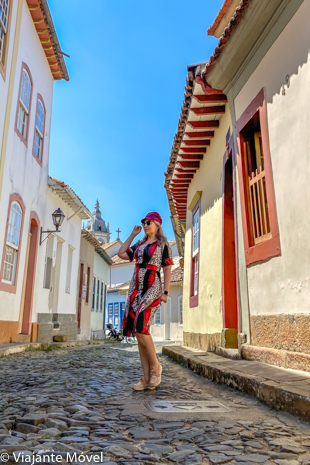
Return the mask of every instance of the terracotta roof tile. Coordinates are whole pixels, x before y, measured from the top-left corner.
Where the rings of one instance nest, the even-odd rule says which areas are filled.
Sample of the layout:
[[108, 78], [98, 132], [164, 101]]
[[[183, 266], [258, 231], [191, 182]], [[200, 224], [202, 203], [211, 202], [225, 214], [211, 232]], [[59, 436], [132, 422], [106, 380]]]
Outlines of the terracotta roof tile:
[[225, 29], [219, 41], [217, 46], [215, 47], [214, 51], [209, 60], [202, 71], [202, 76], [205, 78], [213, 68], [217, 60], [221, 54], [234, 31], [239, 24], [245, 12], [251, 1], [252, 0], [241, 0], [240, 4], [237, 8], [227, 27]]
[[177, 266], [176, 268], [172, 270], [171, 275], [171, 283], [175, 283], [183, 281], [182, 274], [182, 270], [180, 266]]
[[207, 31], [208, 36], [209, 35], [213, 35], [215, 31], [220, 23], [222, 19], [227, 12], [233, 0], [225, 0], [217, 16], [212, 25], [211, 25]]
[[[208, 62], [189, 66], [186, 81], [183, 104], [182, 104], [178, 127], [172, 146], [171, 152], [165, 175], [165, 186], [172, 220], [178, 242], [178, 247], [181, 254], [184, 255], [184, 231], [182, 227], [182, 222], [176, 208], [172, 192], [170, 189], [170, 182], [172, 178], [185, 131], [192, 101], [195, 83], [199, 83], [207, 94], [209, 92], [222, 92], [219, 90], [212, 89], [208, 84], [206, 79], [209, 72], [211, 71], [229, 39], [240, 22], [251, 0], [241, 0], [239, 5], [224, 32], [219, 40], [218, 44]], [[227, 1], [223, 4], [228, 8], [231, 3]]]
[[53, 22], [47, 0], [26, 0], [28, 5], [29, 11], [31, 16], [40, 41], [54, 79], [59, 80], [64, 79], [68, 81], [69, 79], [67, 68], [61, 51], [59, 42]]
[[116, 254], [117, 255], [112, 256], [111, 258], [113, 262], [114, 266], [115, 265], [126, 263], [131, 263], [130, 261], [122, 259]]
[[107, 249], [109, 248], [118, 242], [122, 242], [118, 239], [117, 239], [112, 242], [102, 245], [102, 248], [106, 250]]
[[110, 288], [108, 288], [107, 292], [121, 291], [122, 290], [124, 291], [129, 289], [130, 281], [130, 280], [126, 282]]

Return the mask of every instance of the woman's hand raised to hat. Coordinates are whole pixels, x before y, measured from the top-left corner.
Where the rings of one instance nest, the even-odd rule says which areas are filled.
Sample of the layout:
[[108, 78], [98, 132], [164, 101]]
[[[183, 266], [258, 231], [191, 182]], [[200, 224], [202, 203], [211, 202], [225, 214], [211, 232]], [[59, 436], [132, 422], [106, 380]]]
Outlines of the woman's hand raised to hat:
[[132, 234], [134, 237], [140, 234], [140, 233], [142, 229], [143, 228], [139, 225], [138, 225], [134, 226], [134, 227], [132, 231]]

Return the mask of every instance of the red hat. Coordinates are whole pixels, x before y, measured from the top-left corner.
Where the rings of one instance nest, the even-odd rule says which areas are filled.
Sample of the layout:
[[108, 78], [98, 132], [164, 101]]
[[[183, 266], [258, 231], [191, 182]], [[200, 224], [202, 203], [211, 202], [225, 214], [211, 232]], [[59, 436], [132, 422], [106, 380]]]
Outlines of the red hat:
[[140, 221], [143, 222], [145, 220], [152, 220], [158, 222], [161, 226], [162, 224], [162, 219], [159, 213], [157, 212], [150, 212]]

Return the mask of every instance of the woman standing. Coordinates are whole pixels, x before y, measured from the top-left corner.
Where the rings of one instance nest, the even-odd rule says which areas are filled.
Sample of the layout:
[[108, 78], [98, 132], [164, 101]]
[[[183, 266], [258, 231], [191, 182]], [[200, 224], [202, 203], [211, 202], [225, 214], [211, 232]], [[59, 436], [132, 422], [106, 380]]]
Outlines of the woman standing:
[[[118, 255], [121, 259], [133, 261], [135, 259], [136, 265], [129, 289], [125, 312], [123, 320], [123, 333], [125, 337], [133, 334], [137, 337], [141, 364], [144, 375], [133, 387], [134, 390], [154, 389], [160, 384], [162, 368], [157, 359], [154, 344], [149, 331], [150, 324], [157, 310], [160, 311], [161, 302], [167, 302], [171, 277], [171, 266], [173, 262], [171, 255], [171, 250], [162, 229], [162, 218], [158, 212], [150, 212], [141, 221], [145, 234], [144, 239], [131, 246], [132, 241], [142, 230], [142, 226], [135, 226], [131, 234], [120, 248]], [[164, 293], [162, 289], [160, 271], [163, 266], [164, 276]]]

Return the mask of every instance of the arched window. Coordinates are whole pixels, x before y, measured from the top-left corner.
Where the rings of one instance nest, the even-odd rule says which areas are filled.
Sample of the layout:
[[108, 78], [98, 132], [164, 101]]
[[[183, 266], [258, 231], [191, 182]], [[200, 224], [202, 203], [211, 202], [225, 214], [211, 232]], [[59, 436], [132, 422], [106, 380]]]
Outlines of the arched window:
[[23, 68], [20, 89], [18, 110], [17, 121], [17, 129], [20, 134], [24, 140], [27, 140], [28, 127], [28, 123], [30, 108], [31, 89], [32, 85], [31, 84], [31, 80], [29, 75], [25, 68]]
[[17, 260], [19, 249], [20, 236], [22, 217], [22, 209], [19, 203], [14, 200], [11, 205], [8, 227], [7, 234], [5, 251], [3, 273], [3, 282], [14, 285], [15, 284], [16, 268]]
[[34, 149], [34, 153], [41, 162], [42, 158], [43, 146], [44, 130], [45, 112], [43, 103], [39, 97], [37, 104], [36, 125], [35, 130]]

